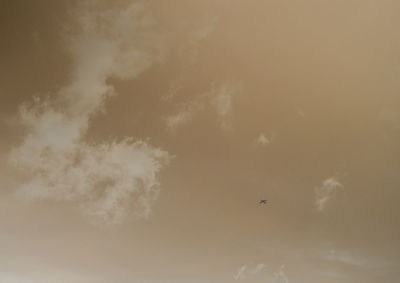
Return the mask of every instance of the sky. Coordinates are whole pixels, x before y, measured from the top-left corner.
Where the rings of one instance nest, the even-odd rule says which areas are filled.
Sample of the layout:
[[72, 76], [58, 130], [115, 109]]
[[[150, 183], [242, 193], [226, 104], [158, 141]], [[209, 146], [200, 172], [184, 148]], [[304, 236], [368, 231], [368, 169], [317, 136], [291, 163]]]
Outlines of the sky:
[[389, 0], [373, 1], [349, 0], [345, 1], [205, 0], [140, 1], [136, 0], [34, 1], [0, 1], [0, 282], [9, 283], [162, 283], [244, 282], [303, 283], [339, 282], [343, 283], [398, 282], [400, 277], [400, 206], [400, 147], [400, 49], [398, 3]]

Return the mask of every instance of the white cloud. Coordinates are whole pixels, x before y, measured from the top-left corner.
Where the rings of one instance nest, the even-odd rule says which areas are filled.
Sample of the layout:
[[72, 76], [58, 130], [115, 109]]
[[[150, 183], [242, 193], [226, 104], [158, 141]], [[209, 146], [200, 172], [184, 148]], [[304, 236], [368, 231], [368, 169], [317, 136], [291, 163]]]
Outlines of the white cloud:
[[[173, 131], [187, 123], [195, 117], [199, 112], [207, 107], [215, 110], [218, 117], [218, 122], [222, 129], [227, 130], [232, 128], [229, 119], [229, 115], [233, 107], [233, 96], [242, 90], [242, 82], [237, 82], [227, 81], [217, 86], [213, 84], [210, 90], [200, 94], [195, 94], [190, 101], [189, 99], [174, 113], [169, 115], [164, 119], [168, 130]], [[170, 102], [174, 103], [176, 98], [187, 91], [185, 87], [186, 73], [197, 63], [200, 50], [202, 45], [214, 30], [219, 17], [211, 15], [205, 17], [196, 23], [194, 27], [180, 27], [186, 31], [186, 37], [184, 42], [179, 50], [181, 62], [181, 69], [179, 75], [172, 81], [167, 93], [162, 96], [162, 100], [166, 102]]]
[[336, 262], [340, 262], [344, 264], [358, 266], [363, 266], [366, 262], [367, 261], [359, 256], [356, 256], [347, 251], [341, 250], [337, 250], [331, 249], [328, 254], [323, 255], [323, 258], [327, 260]]
[[237, 280], [245, 278], [245, 273], [248, 267], [246, 266], [248, 265], [244, 265], [240, 267], [233, 277], [234, 277], [235, 280]]
[[256, 274], [263, 270], [265, 266], [263, 263], [259, 263], [261, 264], [257, 264], [254, 268], [249, 270], [250, 273], [252, 274]]
[[194, 118], [197, 113], [207, 108], [213, 109], [217, 115], [218, 123], [222, 130], [231, 130], [232, 128], [230, 118], [233, 107], [233, 99], [242, 89], [242, 82], [226, 82], [217, 86], [213, 85], [210, 90], [199, 95], [190, 101], [183, 104], [177, 112], [166, 117], [165, 122], [168, 130], [174, 130], [187, 123]]
[[176, 113], [171, 115], [166, 118], [166, 124], [168, 129], [172, 131], [190, 121], [195, 115], [195, 114], [203, 108], [203, 103], [200, 101], [194, 101], [192, 102], [183, 104], [180, 110]]
[[218, 17], [214, 16], [212, 17], [206, 17], [202, 23], [195, 29], [189, 32], [188, 37], [188, 49], [190, 56], [190, 58], [189, 63], [192, 64], [196, 63], [198, 59], [199, 51], [202, 43], [208, 38], [210, 34], [214, 31], [216, 22], [218, 21]]
[[213, 87], [210, 93], [214, 107], [217, 113], [219, 121], [220, 127], [225, 130], [231, 130], [232, 128], [230, 117], [231, 113], [233, 109], [233, 96], [241, 92], [243, 87], [242, 82], [227, 82], [217, 87]]
[[265, 265], [262, 263], [260, 263], [254, 266], [250, 266], [246, 264], [240, 267], [236, 273], [234, 274], [233, 278], [236, 280], [244, 279], [245, 278], [249, 275], [254, 275], [260, 272], [264, 269]]
[[133, 78], [150, 67], [161, 56], [162, 36], [155, 31], [155, 22], [147, 12], [145, 2], [137, 2], [119, 10], [102, 11], [91, 5], [95, 2], [85, 2], [76, 16], [79, 32], [72, 33], [67, 37], [74, 64], [71, 83], [57, 92], [54, 98], [45, 100], [36, 99], [30, 106], [27, 102], [21, 106], [20, 118], [27, 131], [26, 137], [18, 147], [13, 148], [10, 154], [10, 162], [24, 170], [28, 179], [18, 190], [18, 194], [35, 199], [40, 198], [60, 200], [76, 200], [85, 212], [109, 224], [121, 222], [125, 215], [132, 213], [138, 217], [147, 217], [158, 192], [157, 176], [160, 169], [168, 160], [168, 153], [152, 146], [146, 142], [129, 138], [109, 143], [86, 143], [85, 136], [91, 119], [104, 105], [106, 98], [114, 93], [112, 86], [106, 83], [109, 77], [117, 77], [123, 79]]
[[327, 202], [335, 196], [338, 190], [338, 189], [343, 188], [343, 184], [338, 181], [334, 176], [323, 181], [321, 185], [315, 189], [315, 204], [318, 210], [321, 211], [326, 207]]
[[289, 281], [284, 271], [284, 269], [285, 265], [281, 265], [278, 271], [279, 272], [275, 272], [273, 280], [273, 283], [289, 283]]
[[268, 136], [264, 133], [260, 133], [257, 139], [256, 140], [256, 144], [260, 146], [267, 146], [272, 143], [275, 139], [277, 134], [273, 133]]
[[265, 146], [269, 144], [270, 144], [271, 140], [270, 142], [269, 138], [266, 137], [264, 133], [261, 133], [257, 139], [256, 141], [258, 145]]

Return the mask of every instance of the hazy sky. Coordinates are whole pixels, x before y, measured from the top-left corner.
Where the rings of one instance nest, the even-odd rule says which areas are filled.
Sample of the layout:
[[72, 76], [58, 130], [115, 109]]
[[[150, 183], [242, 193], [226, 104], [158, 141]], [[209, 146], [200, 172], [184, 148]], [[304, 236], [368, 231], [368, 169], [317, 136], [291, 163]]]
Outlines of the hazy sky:
[[[9, 283], [163, 283], [243, 282], [300, 283], [339, 282], [343, 283], [396, 282], [400, 281], [400, 174], [400, 69], [399, 4], [390, 0], [301, 1], [251, 0], [81, 1], [20, 0], [0, 2], [0, 156], [0, 282]], [[260, 199], [268, 199], [267, 205], [258, 204]]]

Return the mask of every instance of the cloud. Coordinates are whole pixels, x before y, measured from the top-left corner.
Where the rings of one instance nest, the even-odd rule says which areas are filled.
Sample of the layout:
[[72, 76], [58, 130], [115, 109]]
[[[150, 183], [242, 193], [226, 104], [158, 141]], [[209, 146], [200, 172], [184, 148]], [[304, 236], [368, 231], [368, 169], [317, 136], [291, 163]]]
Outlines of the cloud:
[[213, 87], [210, 93], [212, 100], [213, 105], [217, 113], [219, 122], [221, 128], [225, 130], [231, 130], [232, 128], [230, 117], [233, 107], [233, 96], [241, 92], [243, 88], [242, 82], [227, 82], [217, 87]]
[[358, 266], [361, 267], [365, 265], [366, 261], [365, 259], [360, 257], [361, 256], [356, 256], [347, 251], [343, 250], [335, 250], [333, 249], [329, 251], [329, 253], [323, 255], [322, 258], [329, 261], [338, 262], [348, 265]]
[[166, 118], [166, 124], [168, 129], [172, 131], [185, 124], [191, 120], [195, 115], [196, 113], [202, 109], [204, 105], [201, 101], [193, 101], [191, 102], [182, 104], [181, 108], [180, 109], [177, 113], [171, 115]]
[[[393, 276], [398, 269], [398, 264], [394, 258], [390, 259], [379, 254], [372, 253], [367, 253], [341, 247], [337, 247], [332, 243], [328, 243], [324, 241], [323, 244], [314, 243], [308, 247], [291, 248], [284, 246], [279, 247], [272, 245], [264, 246], [265, 256], [263, 259], [267, 266], [264, 273], [267, 277], [265, 282], [287, 282], [291, 281], [296, 282], [324, 282], [335, 279], [339, 282], [365, 282], [365, 278], [378, 278], [377, 274], [387, 272], [386, 277]], [[275, 271], [267, 267], [278, 261], [285, 262], [285, 267], [276, 268]], [[292, 271], [289, 275], [286, 268], [290, 266]]]
[[214, 16], [210, 17], [206, 17], [200, 25], [188, 33], [188, 52], [190, 55], [189, 60], [189, 64], [194, 64], [197, 62], [201, 45], [209, 36], [214, 30], [215, 29], [215, 25], [218, 20], [218, 17]]
[[108, 224], [120, 223], [128, 213], [140, 218], [147, 217], [158, 192], [158, 172], [168, 162], [169, 156], [167, 152], [149, 145], [147, 141], [125, 138], [119, 141], [92, 143], [84, 141], [92, 117], [103, 109], [107, 97], [115, 94], [111, 85], [106, 82], [108, 78], [132, 79], [143, 72], [162, 57], [162, 35], [156, 31], [156, 23], [147, 10], [145, 2], [136, 2], [120, 9], [110, 10], [101, 10], [90, 1], [82, 4], [76, 15], [77, 26], [65, 37], [74, 63], [71, 82], [56, 93], [53, 98], [43, 99], [35, 98], [33, 103], [24, 103], [20, 109], [20, 119], [27, 131], [25, 138], [19, 146], [13, 148], [10, 154], [10, 162], [20, 168], [26, 173], [27, 180], [18, 190], [18, 194], [33, 199], [75, 200], [87, 215], [95, 215], [96, 219]]
[[233, 277], [234, 277], [235, 280], [243, 279], [245, 277], [245, 273], [248, 267], [246, 266], [248, 265], [244, 265], [240, 267]]
[[234, 277], [235, 280], [238, 280], [246, 278], [249, 275], [254, 275], [260, 272], [264, 269], [265, 265], [262, 263], [260, 263], [252, 267], [246, 264], [240, 267], [233, 277]]
[[321, 211], [326, 207], [327, 202], [335, 196], [338, 190], [338, 189], [343, 188], [343, 184], [338, 181], [334, 176], [323, 181], [321, 186], [317, 187], [315, 190], [315, 194], [316, 198], [315, 200], [315, 204], [318, 210]]
[[275, 139], [277, 134], [273, 133], [268, 136], [264, 133], [260, 133], [260, 134], [256, 140], [256, 144], [260, 146], [267, 146], [272, 143]]
[[261, 264], [256, 264], [258, 265], [254, 268], [248, 271], [252, 274], [256, 274], [263, 270], [265, 266], [263, 263], [259, 263]]
[[[168, 130], [173, 131], [189, 122], [202, 110], [206, 109], [213, 109], [217, 114], [218, 123], [223, 130], [231, 130], [232, 128], [230, 117], [231, 112], [233, 108], [233, 97], [242, 90], [244, 84], [240, 81], [227, 81], [216, 84], [212, 84], [210, 89], [202, 93], [194, 93], [189, 100], [186, 98], [186, 103], [180, 103], [179, 109], [174, 113], [167, 116], [164, 120]], [[187, 81], [187, 75], [196, 64], [203, 44], [214, 30], [219, 17], [212, 15], [208, 15], [197, 21], [194, 27], [182, 27], [186, 34], [184, 42], [179, 46], [178, 51], [181, 63], [179, 75], [171, 81], [169, 89], [161, 98], [164, 102], [176, 103], [177, 99], [181, 99], [183, 93], [186, 97], [189, 91], [185, 85]]]
[[266, 137], [264, 133], [261, 133], [257, 139], [256, 141], [258, 145], [265, 146], [269, 144], [270, 144], [271, 140], [270, 142], [269, 138]]
[[275, 272], [273, 280], [273, 283], [289, 283], [289, 281], [284, 271], [284, 269], [285, 265], [281, 265], [278, 271], [279, 272]]
[[191, 100], [182, 104], [177, 112], [166, 117], [165, 122], [168, 130], [175, 130], [179, 127], [187, 123], [191, 120], [201, 111], [207, 109], [212, 109], [216, 113], [219, 126], [224, 130], [232, 130], [232, 125], [230, 120], [233, 107], [233, 99], [242, 89], [242, 82], [224, 82], [217, 86], [213, 85], [208, 91], [197, 95]]

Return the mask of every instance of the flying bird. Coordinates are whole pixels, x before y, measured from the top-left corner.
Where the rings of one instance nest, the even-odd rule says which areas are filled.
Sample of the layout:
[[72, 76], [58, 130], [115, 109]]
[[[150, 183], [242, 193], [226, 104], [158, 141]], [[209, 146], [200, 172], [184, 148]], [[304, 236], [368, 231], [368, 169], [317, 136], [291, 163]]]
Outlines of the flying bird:
[[262, 204], [267, 204], [267, 200], [260, 200], [259, 203]]

